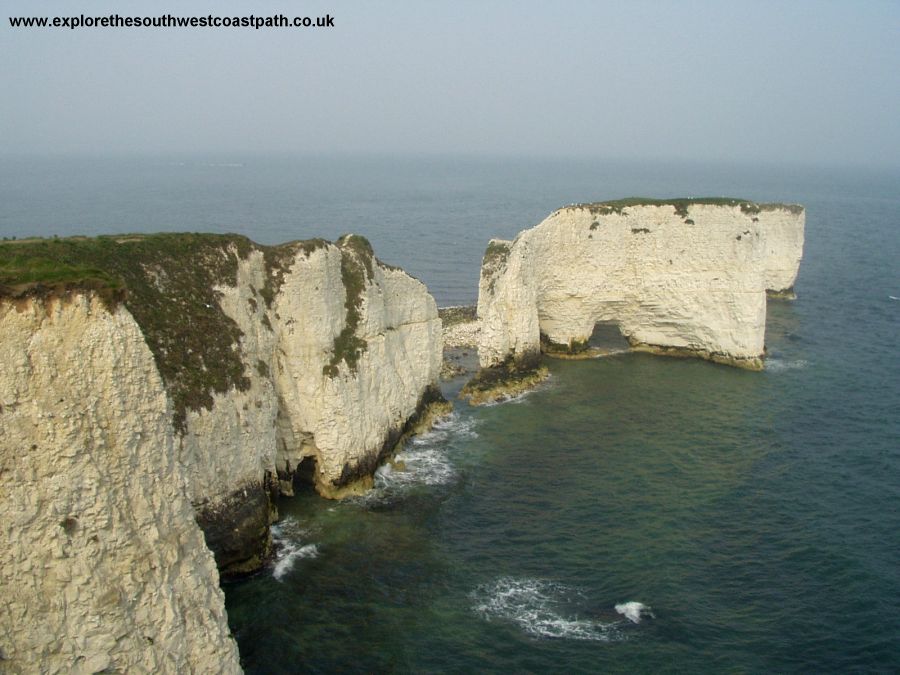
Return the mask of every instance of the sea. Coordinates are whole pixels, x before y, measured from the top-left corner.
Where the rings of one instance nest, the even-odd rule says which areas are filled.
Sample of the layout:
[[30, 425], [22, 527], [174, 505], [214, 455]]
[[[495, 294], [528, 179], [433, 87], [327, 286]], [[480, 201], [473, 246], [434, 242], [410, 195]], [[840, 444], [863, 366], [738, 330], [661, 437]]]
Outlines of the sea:
[[491, 237], [510, 238], [565, 204], [627, 197], [726, 196], [806, 205], [806, 244], [794, 301], [768, 301], [766, 371], [749, 372], [704, 362], [624, 353], [588, 361], [547, 361], [552, 377], [537, 390], [506, 403], [473, 409], [456, 398], [462, 379], [443, 383], [454, 414], [401, 449], [397, 466], [380, 468], [370, 494], [340, 502], [323, 500], [308, 490], [281, 502], [273, 534], [277, 556], [260, 574], [224, 586], [229, 622], [247, 673], [676, 673], [900, 673], [900, 169], [566, 159], [426, 157], [0, 157], [0, 237], [171, 231], [238, 232], [264, 244], [354, 232], [368, 237], [379, 257], [424, 281], [441, 306], [475, 303], [481, 255]]

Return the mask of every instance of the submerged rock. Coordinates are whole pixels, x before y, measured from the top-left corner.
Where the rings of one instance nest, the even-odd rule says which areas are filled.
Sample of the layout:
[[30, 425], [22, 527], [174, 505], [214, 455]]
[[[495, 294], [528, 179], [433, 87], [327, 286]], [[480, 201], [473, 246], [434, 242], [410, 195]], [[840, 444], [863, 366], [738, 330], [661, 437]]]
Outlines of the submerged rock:
[[541, 362], [539, 354], [534, 353], [516, 358], [511, 358], [498, 366], [480, 369], [476, 375], [464, 386], [460, 393], [460, 397], [466, 400], [472, 405], [481, 405], [504, 401], [520, 395], [530, 390], [549, 376], [549, 370]]

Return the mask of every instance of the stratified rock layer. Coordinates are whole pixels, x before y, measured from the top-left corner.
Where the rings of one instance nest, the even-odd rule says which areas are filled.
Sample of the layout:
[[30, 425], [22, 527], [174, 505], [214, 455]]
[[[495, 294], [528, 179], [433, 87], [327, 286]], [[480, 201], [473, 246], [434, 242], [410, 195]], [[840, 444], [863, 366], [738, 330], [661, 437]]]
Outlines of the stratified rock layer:
[[573, 206], [558, 210], [534, 228], [521, 232], [513, 242], [492, 240], [485, 255], [480, 279], [478, 311], [482, 323], [479, 357], [482, 368], [495, 367], [545, 351], [576, 352], [586, 347], [597, 322], [615, 322], [633, 348], [675, 355], [690, 355], [752, 369], [761, 369], [764, 349], [766, 290], [785, 291], [793, 286], [802, 252], [804, 221], [803, 207], [722, 199], [661, 201], [632, 199], [613, 202]]

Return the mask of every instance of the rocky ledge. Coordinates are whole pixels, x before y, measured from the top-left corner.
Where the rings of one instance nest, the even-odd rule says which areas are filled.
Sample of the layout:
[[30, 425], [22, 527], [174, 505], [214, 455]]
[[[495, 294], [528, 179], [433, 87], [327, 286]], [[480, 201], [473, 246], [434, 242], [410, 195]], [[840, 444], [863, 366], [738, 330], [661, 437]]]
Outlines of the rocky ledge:
[[480, 338], [480, 322], [477, 317], [476, 305], [439, 308], [439, 315], [442, 321], [443, 333], [443, 359], [440, 378], [446, 380], [465, 375], [472, 372], [471, 361], [471, 355], [476, 354], [478, 342]]

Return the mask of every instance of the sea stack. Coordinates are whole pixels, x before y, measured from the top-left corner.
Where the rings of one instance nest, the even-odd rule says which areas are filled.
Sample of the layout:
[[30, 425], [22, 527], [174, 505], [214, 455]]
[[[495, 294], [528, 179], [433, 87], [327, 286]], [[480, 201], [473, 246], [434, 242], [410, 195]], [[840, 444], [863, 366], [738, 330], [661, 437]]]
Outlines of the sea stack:
[[491, 240], [483, 260], [479, 288], [478, 313], [481, 323], [479, 359], [482, 371], [465, 391], [475, 403], [514, 393], [542, 376], [536, 357], [542, 352], [575, 355], [587, 349], [597, 323], [615, 323], [633, 349], [680, 356], [693, 356], [757, 371], [763, 367], [767, 291], [790, 298], [802, 254], [805, 214], [802, 206], [760, 203], [724, 198], [660, 200], [633, 198], [615, 201], [574, 205], [557, 210], [536, 227], [521, 232], [513, 241]]

